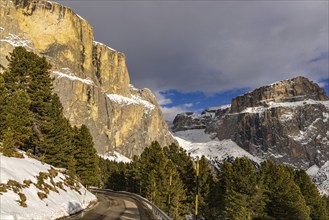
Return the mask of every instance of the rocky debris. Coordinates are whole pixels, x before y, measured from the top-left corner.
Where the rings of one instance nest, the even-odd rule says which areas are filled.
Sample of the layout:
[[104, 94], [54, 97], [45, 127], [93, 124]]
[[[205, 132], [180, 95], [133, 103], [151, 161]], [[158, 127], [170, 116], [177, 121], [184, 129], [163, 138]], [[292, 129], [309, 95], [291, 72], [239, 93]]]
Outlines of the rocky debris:
[[130, 85], [130, 81], [126, 63], [125, 55], [103, 44], [94, 41], [93, 30], [89, 23], [70, 9], [57, 3], [43, 0], [24, 0], [6, 1], [2, 0], [0, 4], [0, 41], [1, 45], [0, 56], [0, 64], [7, 66], [6, 56], [12, 51], [15, 46], [23, 46], [32, 51], [46, 57], [53, 66], [54, 90], [59, 96], [64, 108], [64, 113], [73, 125], [86, 124], [91, 131], [98, 153], [103, 154], [115, 151], [129, 157], [140, 154], [144, 148], [156, 140], [162, 145], [167, 145], [175, 141], [172, 137], [164, 120], [158, 104], [153, 94], [147, 89], [137, 89]]
[[208, 108], [201, 112], [201, 114], [199, 115], [195, 113], [191, 112], [186, 112], [178, 114], [175, 118], [173, 122], [173, 126], [172, 129], [174, 132], [179, 131], [195, 129], [206, 129], [211, 130], [212, 124], [219, 120], [221, 118], [230, 111], [230, 105], [224, 105], [226, 106], [214, 107]]

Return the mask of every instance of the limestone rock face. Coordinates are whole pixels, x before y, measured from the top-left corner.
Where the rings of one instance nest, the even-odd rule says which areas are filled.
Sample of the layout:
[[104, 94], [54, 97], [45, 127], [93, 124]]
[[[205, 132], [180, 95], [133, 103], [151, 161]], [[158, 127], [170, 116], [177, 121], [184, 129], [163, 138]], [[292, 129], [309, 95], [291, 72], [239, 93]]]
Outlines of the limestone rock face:
[[224, 105], [226, 106], [214, 107], [208, 108], [201, 112], [201, 114], [199, 115], [192, 112], [186, 112], [178, 114], [175, 118], [173, 122], [173, 126], [172, 129], [174, 132], [179, 131], [195, 129], [206, 129], [206, 132], [211, 133], [212, 133], [213, 129], [213, 124], [220, 120], [222, 117], [230, 111], [230, 105]]
[[125, 55], [103, 44], [94, 41], [92, 28], [87, 21], [76, 14], [70, 9], [57, 3], [40, 0], [0, 0], [0, 64], [7, 65], [5, 57], [12, 51], [15, 46], [23, 46], [32, 51], [46, 57], [53, 66], [52, 71], [54, 79], [54, 90], [59, 96], [64, 108], [64, 113], [73, 125], [87, 124], [92, 134], [98, 153], [104, 154], [114, 150], [128, 157], [141, 153], [145, 147], [155, 140], [159, 141], [162, 146], [175, 142], [168, 129], [154, 95], [147, 89], [138, 90], [131, 85], [126, 64]]
[[[216, 137], [220, 140], [231, 139], [254, 156], [264, 159], [270, 159], [279, 163], [290, 165], [294, 167], [306, 169], [315, 164], [320, 167], [329, 160], [329, 102], [324, 90], [314, 83], [303, 77], [297, 77], [292, 79], [283, 81], [267, 86], [262, 87], [232, 100], [231, 107], [221, 110], [217, 110], [215, 115], [211, 120], [204, 124], [208, 133], [216, 133]], [[191, 120], [187, 118], [193, 116], [198, 123], [204, 117], [190, 113], [189, 115], [183, 114], [176, 116], [174, 123], [174, 128], [179, 129], [186, 128], [191, 129]]]
[[255, 156], [265, 159], [270, 159], [277, 162], [291, 165], [298, 168], [302, 168], [306, 169], [315, 164], [321, 167], [329, 158], [329, 101], [321, 101], [308, 100], [289, 103], [281, 103], [273, 104], [268, 107], [264, 107], [248, 108], [241, 112], [232, 114], [227, 114], [220, 122], [221, 126], [217, 126], [217, 137], [220, 139], [232, 139], [240, 146]]
[[264, 106], [269, 102], [288, 102], [305, 100], [309, 99], [316, 100], [320, 100], [324, 101], [328, 99], [323, 89], [316, 84], [310, 81], [304, 77], [297, 77], [289, 80], [285, 80], [266, 86], [262, 87], [246, 94], [242, 96], [239, 96], [232, 100], [231, 112], [239, 112], [249, 107]]

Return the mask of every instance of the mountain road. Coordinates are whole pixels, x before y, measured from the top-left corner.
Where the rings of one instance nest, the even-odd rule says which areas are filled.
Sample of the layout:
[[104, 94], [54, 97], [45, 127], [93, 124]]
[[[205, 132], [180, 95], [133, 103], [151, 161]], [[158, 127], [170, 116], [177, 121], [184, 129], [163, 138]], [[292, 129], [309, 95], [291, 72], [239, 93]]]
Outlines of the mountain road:
[[127, 195], [123, 195], [119, 193], [113, 192], [107, 192], [93, 191], [98, 199], [98, 203], [92, 209], [78, 213], [78, 214], [71, 216], [66, 219], [71, 220], [118, 220], [116, 219], [125, 220], [152, 220], [157, 219], [153, 215], [150, 209], [142, 202], [134, 198]]

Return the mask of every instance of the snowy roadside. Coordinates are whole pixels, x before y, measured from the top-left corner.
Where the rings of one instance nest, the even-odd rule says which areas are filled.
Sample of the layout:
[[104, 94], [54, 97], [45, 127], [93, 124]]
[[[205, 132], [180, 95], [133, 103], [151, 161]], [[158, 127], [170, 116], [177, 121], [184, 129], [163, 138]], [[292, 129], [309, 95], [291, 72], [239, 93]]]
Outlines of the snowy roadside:
[[0, 219], [54, 219], [73, 214], [86, 208], [91, 204], [96, 202], [97, 198], [78, 182], [72, 180], [65, 174], [63, 169], [57, 169], [47, 164], [43, 164], [39, 161], [29, 157], [24, 154], [24, 158], [7, 157], [0, 154]]

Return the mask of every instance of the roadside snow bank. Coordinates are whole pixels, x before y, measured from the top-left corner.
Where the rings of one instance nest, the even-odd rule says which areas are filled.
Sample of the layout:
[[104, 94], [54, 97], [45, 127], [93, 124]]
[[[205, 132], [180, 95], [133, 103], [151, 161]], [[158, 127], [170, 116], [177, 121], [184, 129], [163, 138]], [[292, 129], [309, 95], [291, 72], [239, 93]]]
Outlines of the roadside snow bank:
[[64, 170], [55, 168], [47, 164], [43, 164], [38, 160], [24, 156], [26, 158], [22, 158], [7, 157], [0, 154], [0, 204], [1, 208], [0, 215], [0, 220], [9, 219], [54, 219], [72, 214], [86, 208], [92, 202], [94, 202], [98, 199], [78, 182], [70, 183], [68, 176], [64, 174]]

